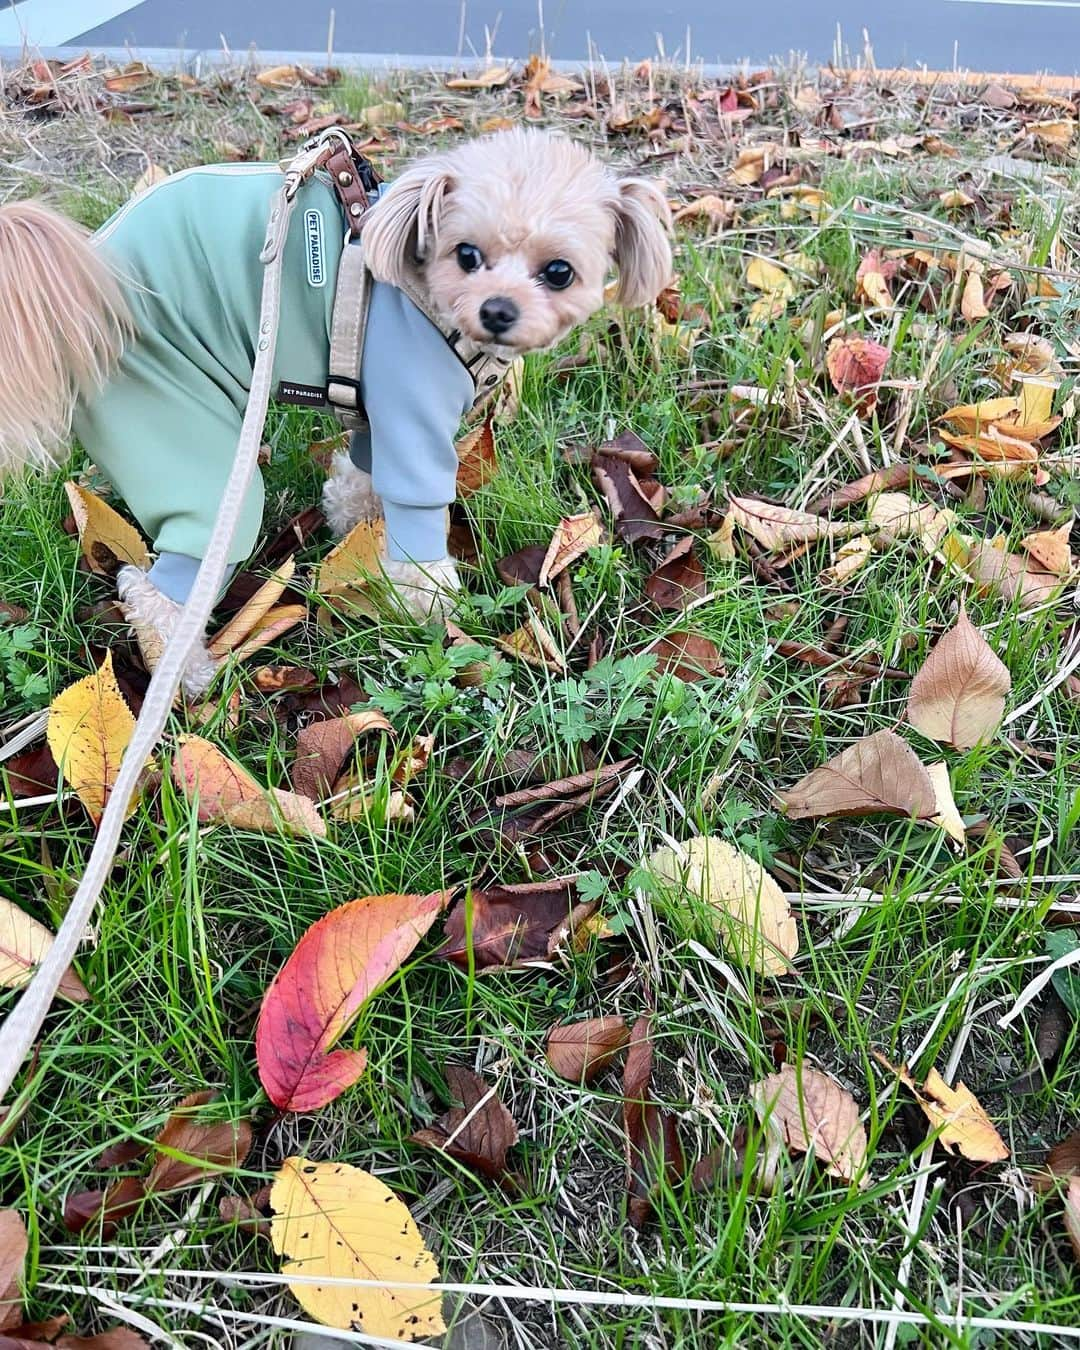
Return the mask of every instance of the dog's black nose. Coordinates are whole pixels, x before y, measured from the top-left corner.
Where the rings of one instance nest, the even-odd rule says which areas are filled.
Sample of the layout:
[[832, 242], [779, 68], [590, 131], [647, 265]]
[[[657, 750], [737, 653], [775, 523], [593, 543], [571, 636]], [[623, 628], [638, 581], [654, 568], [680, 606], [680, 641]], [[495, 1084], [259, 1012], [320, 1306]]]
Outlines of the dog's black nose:
[[499, 336], [511, 328], [519, 317], [519, 308], [512, 299], [502, 296], [495, 296], [484, 301], [480, 307], [479, 316], [484, 327], [494, 336]]

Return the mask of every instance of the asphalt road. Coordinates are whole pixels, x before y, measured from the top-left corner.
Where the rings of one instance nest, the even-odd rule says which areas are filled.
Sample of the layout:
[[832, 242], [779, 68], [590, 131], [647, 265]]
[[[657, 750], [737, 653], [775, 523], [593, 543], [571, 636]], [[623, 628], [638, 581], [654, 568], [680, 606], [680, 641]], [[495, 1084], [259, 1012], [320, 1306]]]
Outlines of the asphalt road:
[[959, 64], [974, 69], [1026, 72], [1046, 70], [1071, 76], [1080, 66], [1080, 0], [679, 0], [465, 0], [446, 0], [200, 0], [144, 0], [116, 18], [72, 37], [86, 46], [181, 46], [195, 50], [220, 47], [223, 40], [236, 51], [254, 44], [264, 50], [325, 51], [332, 7], [336, 10], [334, 47], [340, 52], [422, 55], [484, 52], [486, 25], [495, 32], [494, 51], [521, 57], [541, 45], [540, 8], [548, 54], [574, 60], [587, 54], [590, 45], [612, 60], [656, 53], [658, 36], [667, 54], [719, 63], [747, 59], [756, 63], [795, 50], [818, 63], [834, 56], [838, 28], [849, 52], [859, 53], [867, 26], [878, 65], [923, 63], [939, 70]]

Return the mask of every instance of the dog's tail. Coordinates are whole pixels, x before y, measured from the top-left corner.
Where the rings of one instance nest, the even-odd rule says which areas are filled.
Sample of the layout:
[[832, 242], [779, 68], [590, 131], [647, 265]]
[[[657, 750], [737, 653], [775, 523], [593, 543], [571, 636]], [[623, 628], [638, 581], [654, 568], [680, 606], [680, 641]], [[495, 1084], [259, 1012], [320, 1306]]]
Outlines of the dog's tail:
[[0, 476], [24, 465], [53, 465], [65, 457], [76, 399], [102, 385], [119, 357], [131, 323], [120, 282], [77, 224], [36, 202], [17, 202], [0, 207]]

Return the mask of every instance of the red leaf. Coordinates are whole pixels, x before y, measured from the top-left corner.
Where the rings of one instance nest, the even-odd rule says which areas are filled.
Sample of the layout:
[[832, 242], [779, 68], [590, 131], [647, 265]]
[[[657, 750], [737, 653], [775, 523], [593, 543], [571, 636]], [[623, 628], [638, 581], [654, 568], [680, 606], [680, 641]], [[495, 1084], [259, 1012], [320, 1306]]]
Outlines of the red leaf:
[[546, 1049], [547, 1063], [558, 1076], [575, 1083], [588, 1083], [603, 1069], [607, 1067], [629, 1040], [629, 1031], [624, 1018], [615, 1015], [556, 1025], [549, 1034]]
[[413, 1142], [445, 1152], [462, 1163], [494, 1180], [501, 1178], [506, 1172], [506, 1153], [518, 1140], [518, 1125], [494, 1092], [481, 1077], [462, 1066], [450, 1064], [444, 1068], [451, 1095], [462, 1102], [461, 1107], [450, 1108], [432, 1127], [418, 1131], [411, 1136]]
[[[214, 1092], [202, 1091], [191, 1094], [179, 1103], [155, 1139], [159, 1155], [145, 1181], [146, 1193], [159, 1193], [184, 1188], [222, 1171], [237, 1169], [251, 1149], [252, 1127], [247, 1120], [200, 1121], [192, 1118], [195, 1111], [213, 1100]], [[173, 1158], [170, 1153], [187, 1155]]]
[[693, 682], [709, 676], [724, 676], [726, 672], [721, 654], [715, 643], [702, 635], [687, 631], [676, 631], [668, 634], [639, 649], [643, 653], [655, 655], [656, 661], [655, 670], [657, 674], [670, 673], [686, 682]]
[[856, 405], [865, 415], [872, 412], [877, 402], [877, 386], [882, 378], [889, 355], [888, 349], [873, 340], [854, 337], [838, 337], [831, 342], [826, 354], [826, 364], [830, 378], [837, 392], [856, 396]]
[[441, 891], [424, 896], [394, 894], [361, 898], [336, 908], [309, 928], [265, 994], [256, 1031], [256, 1056], [261, 1081], [272, 1102], [283, 1110], [312, 1111], [332, 1100], [358, 1079], [366, 1064], [365, 1050], [331, 1049], [358, 1014], [364, 1001], [395, 972], [417, 945], [448, 901], [450, 892]]
[[80, 1192], [68, 1196], [64, 1210], [63, 1221], [68, 1230], [74, 1233], [80, 1232], [90, 1224], [101, 1220], [100, 1232], [103, 1239], [107, 1239], [113, 1235], [121, 1222], [135, 1212], [146, 1193], [142, 1180], [131, 1176], [124, 1176], [105, 1191], [95, 1190]]
[[640, 1227], [651, 1215], [655, 1193], [664, 1179], [671, 1185], [681, 1178], [685, 1169], [685, 1160], [678, 1134], [676, 1116], [654, 1104], [651, 1094], [652, 1048], [647, 1017], [640, 1017], [632, 1027], [623, 1079], [623, 1116], [628, 1189], [630, 1194], [629, 1217], [633, 1226]]

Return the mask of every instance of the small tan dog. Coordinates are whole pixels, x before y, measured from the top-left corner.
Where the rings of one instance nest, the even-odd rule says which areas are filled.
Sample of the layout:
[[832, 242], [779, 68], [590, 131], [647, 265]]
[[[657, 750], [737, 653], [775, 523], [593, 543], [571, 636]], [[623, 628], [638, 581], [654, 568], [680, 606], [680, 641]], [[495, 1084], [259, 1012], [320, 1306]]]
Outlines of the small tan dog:
[[[281, 175], [274, 165], [227, 165], [185, 171], [137, 196], [89, 240], [69, 221], [32, 202], [0, 207], [0, 468], [57, 462], [73, 430], [155, 544], [157, 560], [147, 573], [128, 566], [117, 577], [120, 596], [132, 625], [167, 640], [198, 568], [239, 434], [254, 358], [266, 212]], [[463, 414], [498, 381], [492, 373], [477, 387], [475, 370], [503, 372], [514, 357], [551, 347], [601, 306], [611, 265], [618, 269], [617, 301], [631, 306], [649, 303], [671, 278], [670, 211], [658, 186], [640, 178], [617, 179], [596, 157], [568, 139], [535, 131], [513, 131], [484, 138], [417, 162], [383, 191], [364, 220], [359, 246], [373, 282], [359, 371], [346, 372], [366, 419], [348, 454], [338, 455], [323, 494], [328, 521], [338, 535], [381, 512], [387, 522], [386, 576], [414, 614], [441, 613], [458, 580], [446, 550], [445, 515], [455, 493], [454, 437]], [[327, 389], [334, 288], [346, 220], [330, 184], [318, 177], [305, 186], [286, 250], [275, 381], [280, 398], [317, 405]], [[256, 481], [243, 511], [230, 563], [239, 564], [254, 549], [262, 518], [262, 484]], [[188, 665], [187, 691], [204, 689], [215, 669], [205, 651]]]

